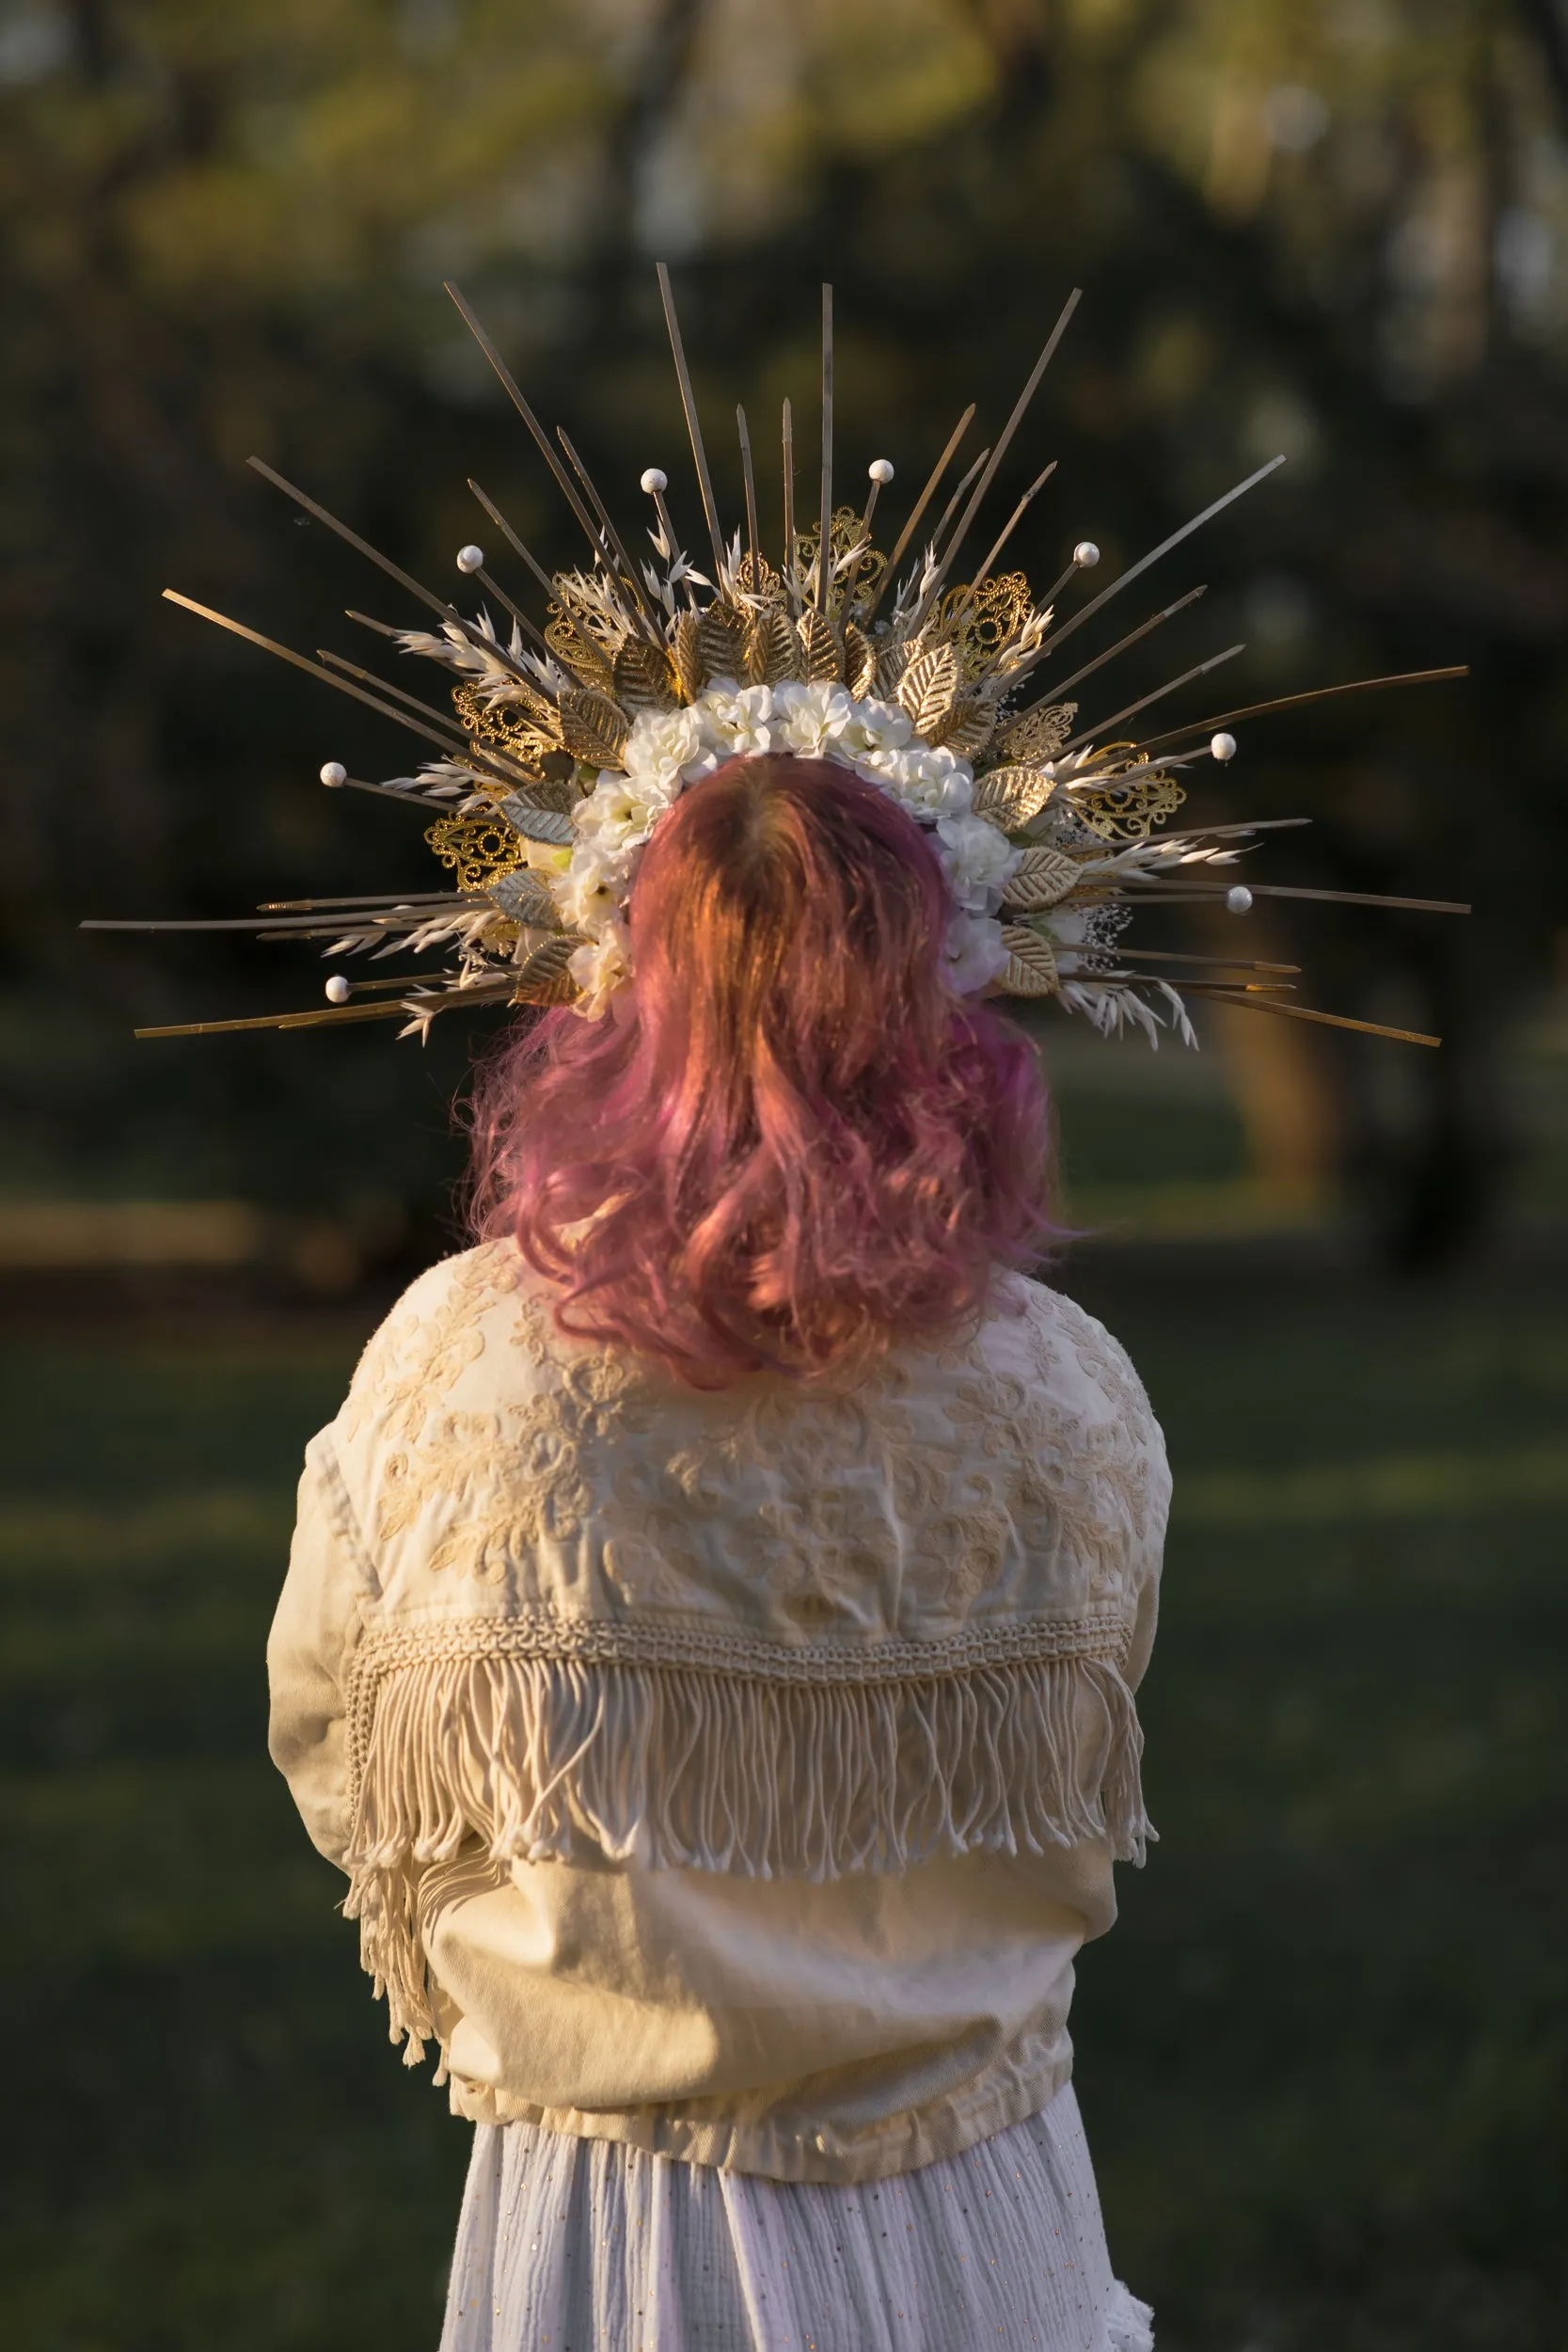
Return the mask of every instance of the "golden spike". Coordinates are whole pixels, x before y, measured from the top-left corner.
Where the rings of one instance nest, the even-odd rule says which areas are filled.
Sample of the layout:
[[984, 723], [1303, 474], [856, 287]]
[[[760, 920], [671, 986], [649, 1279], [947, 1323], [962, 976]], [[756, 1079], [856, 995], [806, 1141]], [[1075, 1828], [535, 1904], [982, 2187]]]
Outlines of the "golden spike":
[[1007, 522], [970, 583], [961, 610], [966, 609], [973, 600], [974, 594], [990, 576], [1007, 541], [1034, 500], [1057, 469], [1058, 461], [1052, 460], [1020, 500]]
[[933, 551], [940, 547], [944, 533], [960, 501], [990, 456], [990, 453], [989, 446], [982, 450], [959, 481], [931, 535], [929, 546]]
[[[640, 580], [607, 509], [587, 469], [563, 427], [557, 427], [558, 437], [599, 519], [607, 553], [612, 555], [632, 593], [635, 617], [642, 623], [645, 632], [654, 632], [655, 625]], [[654, 633], [653, 642], [662, 644], [662, 637]]]
[[657, 274], [705, 516], [709, 531], [715, 568], [715, 592], [721, 590], [724, 563], [722, 536], [690, 376], [686, 358], [667, 264], [657, 263]]
[[260, 1029], [291, 1029], [341, 1025], [410, 1012], [411, 1008], [403, 1002], [338, 1007], [301, 1012], [135, 1028], [133, 1033], [139, 1040], [209, 1035]]
[[833, 465], [833, 331], [832, 285], [824, 283], [822, 293], [820, 534], [816, 567], [815, 602], [819, 612], [827, 613], [831, 582]]
[[[454, 750], [465, 765], [477, 765], [476, 747], [466, 738], [448, 738], [390, 704], [339, 676], [324, 665], [312, 661], [240, 623], [230, 619], [173, 590], [164, 590], [164, 597], [337, 689], [434, 744], [450, 755]], [[524, 771], [511, 769], [503, 754], [489, 755], [498, 780], [510, 783], [524, 780]]]
[[1217, 1002], [1238, 1004], [1350, 1031], [1437, 1049], [1443, 1044], [1440, 1037], [1401, 1029], [1281, 1002], [1278, 998], [1227, 992], [1212, 988], [1203, 982], [1184, 982], [1187, 993]]
[[1222, 725], [1276, 710], [1350, 693], [1393, 686], [1450, 680], [1470, 675], [1468, 663], [1413, 673], [1396, 674], [1312, 690], [1254, 705], [1193, 723], [1150, 740], [1160, 743], [1188, 733], [1200, 734]]
[[491, 341], [453, 283], [445, 281], [445, 289], [496, 373], [539, 449], [573, 513], [597, 553], [602, 551], [599, 534], [593, 519], [555, 452], [544, 429]]
[[1178, 529], [1121, 574], [1077, 612], [1038, 649], [1041, 655], [1062, 642], [1127, 585], [1191, 534], [1273, 473], [1286, 461], [1283, 455], [1275, 456]]
[[737, 405], [736, 411], [742, 464], [747, 521], [748, 548], [752, 559], [754, 586], [758, 550], [758, 518], [752, 449], [744, 405]]
[[869, 628], [887, 585], [893, 580], [896, 567], [912, 538], [945, 471], [975, 414], [975, 407], [973, 402], [964, 412], [946, 444], [894, 548], [865, 619], [865, 627]]
[[784, 574], [792, 612], [799, 612], [794, 584], [794, 565], [796, 534], [794, 447], [792, 404], [787, 396], [783, 400], [782, 421], [784, 521]]
[[[1117, 657], [1149, 632], [1205, 595], [1207, 584], [1201, 584], [1158, 612], [1071, 675], [1039, 695], [1031, 708], [1058, 702], [1076, 685]], [[1024, 675], [1037, 664], [1041, 655], [1037, 652], [1022, 661], [1014, 677]]]
[[445, 712], [327, 648], [317, 647], [318, 659], [348, 675], [370, 685], [408, 708], [415, 710], [438, 723], [446, 721]]
[[[1196, 678], [1221, 665], [1246, 648], [1239, 643], [1192, 668], [1092, 727], [1084, 729], [1064, 743], [1055, 756], [1059, 758], [1082, 744], [1105, 736], [1110, 728]], [[1147, 751], [1147, 745], [1139, 745], [1140, 752]]]
[[911, 627], [917, 627], [938, 594], [1044, 374], [1081, 298], [1082, 289], [1072, 290], [995, 446], [992, 454], [940, 562], [937, 575]]
[[445, 602], [388, 560], [343, 522], [254, 455], [245, 462], [250, 467], [457, 628], [472, 644], [490, 652], [516, 676], [524, 675], [503, 647], [485, 638], [453, 605]]

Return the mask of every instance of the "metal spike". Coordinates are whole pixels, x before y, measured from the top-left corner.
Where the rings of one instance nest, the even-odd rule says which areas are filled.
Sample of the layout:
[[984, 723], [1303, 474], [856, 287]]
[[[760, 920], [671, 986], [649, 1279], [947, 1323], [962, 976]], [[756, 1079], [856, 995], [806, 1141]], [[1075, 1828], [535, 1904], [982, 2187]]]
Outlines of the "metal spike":
[[1188, 536], [1274, 472], [1286, 459], [1278, 454], [1201, 511], [1121, 574], [1051, 637], [1038, 650], [1041, 655], [1060, 644], [1121, 590]]
[[451, 622], [473, 644], [484, 647], [518, 676], [524, 675], [502, 648], [486, 640], [451, 603], [445, 602], [379, 552], [352, 529], [253, 454], [246, 462], [249, 466], [442, 617]]
[[1222, 724], [1311, 702], [1385, 687], [1431, 682], [1440, 682], [1469, 675], [1468, 663], [1421, 671], [1353, 681], [1277, 698], [1199, 721], [1150, 740], [1161, 742], [1187, 733], [1198, 734], [1219, 728]]
[[[457, 750], [467, 765], [475, 747], [465, 739], [446, 736], [398, 709], [394, 705], [335, 675], [333, 671], [298, 654], [245, 626], [171, 590], [165, 590], [164, 597], [337, 689], [448, 753]], [[503, 754], [485, 754], [492, 766], [503, 773], [514, 766]], [[526, 771], [515, 770], [519, 778]]]
[[1212, 988], [1202, 982], [1185, 982], [1188, 993], [1213, 1001], [1239, 1004], [1354, 1032], [1439, 1049], [1443, 1041], [1440, 1037], [1400, 1029], [1285, 1003], [1275, 997], [1230, 993]]
[[723, 541], [690, 376], [686, 358], [667, 264], [657, 263], [657, 274], [684, 409], [712, 546], [716, 591], [721, 581], [724, 566]]
[[882, 596], [913, 536], [944, 473], [975, 414], [975, 407], [973, 402], [960, 418], [928, 479], [891, 553], [863, 626], [868, 628], [880, 603]]
[[794, 583], [794, 567], [796, 536], [794, 441], [791, 400], [786, 396], [783, 401], [782, 422], [784, 576], [792, 611], [798, 611]]
[[827, 613], [831, 581], [833, 464], [833, 349], [832, 287], [825, 282], [822, 291], [820, 532], [814, 597], [818, 611]]
[[[1059, 758], [1084, 743], [1105, 736], [1109, 729], [1194, 679], [1223, 664], [1244, 649], [1244, 644], [1237, 644], [1187, 671], [1092, 727], [1084, 729], [1062, 744], [1055, 757]], [[1148, 745], [1141, 745], [1140, 750], [1147, 751]]]
[[[1206, 594], [1206, 584], [1200, 584], [1145, 622], [1081, 669], [1041, 694], [1028, 708], [1044, 707], [1057, 701], [1074, 686], [1105, 665], [1147, 634]], [[1028, 675], [1042, 656], [1037, 651], [1020, 663], [1014, 675], [1015, 681]]]
[[736, 412], [742, 464], [748, 535], [748, 549], [752, 558], [754, 577], [758, 548], [758, 520], [752, 456], [745, 408], [738, 404]]
[[554, 584], [551, 577], [537, 561], [482, 487], [469, 477], [467, 485], [489, 517], [502, 532], [514, 550], [530, 569], [546, 595], [554, 596]]
[[551, 444], [549, 438], [491, 341], [453, 283], [445, 281], [445, 289], [493, 369], [534, 440], [573, 513], [597, 552], [599, 546], [597, 528]]
[[[634, 617], [642, 623], [645, 634], [654, 630], [654, 623], [639, 579], [602, 499], [563, 427], [558, 427], [558, 437], [600, 521], [606, 555], [612, 556], [631, 590], [634, 602]], [[652, 641], [662, 645], [662, 635], [657, 635]]]
[[984, 466], [990, 453], [989, 446], [984, 448], [959, 481], [943, 510], [928, 542], [929, 548], [934, 551], [941, 547], [944, 533], [967, 490]]
[[995, 446], [994, 451], [940, 562], [937, 575], [911, 626], [917, 627], [938, 594], [1030, 404], [1079, 302], [1082, 290], [1073, 288]]
[[1007, 541], [1034, 500], [1057, 469], [1058, 461], [1053, 459], [1020, 500], [1009, 519], [970, 583], [965, 607], [972, 601], [974, 594], [990, 576]]

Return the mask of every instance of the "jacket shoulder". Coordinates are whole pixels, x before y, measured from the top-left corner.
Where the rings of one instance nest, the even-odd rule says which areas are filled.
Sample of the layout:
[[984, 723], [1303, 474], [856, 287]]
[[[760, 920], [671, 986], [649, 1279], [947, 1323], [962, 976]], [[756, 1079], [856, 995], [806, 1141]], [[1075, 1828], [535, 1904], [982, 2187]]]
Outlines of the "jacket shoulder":
[[337, 1428], [351, 1442], [372, 1426], [394, 1442], [413, 1439], [430, 1409], [440, 1406], [471, 1369], [495, 1349], [505, 1350], [507, 1362], [543, 1359], [549, 1312], [514, 1244], [492, 1240], [431, 1266], [410, 1285], [368, 1342], [359, 1359]]

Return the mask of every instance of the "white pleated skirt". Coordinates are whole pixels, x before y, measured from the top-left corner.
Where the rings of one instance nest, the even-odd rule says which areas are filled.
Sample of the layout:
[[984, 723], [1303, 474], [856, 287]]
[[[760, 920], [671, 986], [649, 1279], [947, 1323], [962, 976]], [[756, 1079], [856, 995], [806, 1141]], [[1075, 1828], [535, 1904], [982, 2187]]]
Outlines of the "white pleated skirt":
[[968, 2352], [984, 2344], [1053, 2352], [1152, 2352], [1151, 2312], [1112, 2276], [1091, 2163], [1070, 2084], [1043, 2111], [954, 2158], [866, 2185], [784, 2184], [517, 2124], [477, 2126], [449, 2292], [441, 2352]]

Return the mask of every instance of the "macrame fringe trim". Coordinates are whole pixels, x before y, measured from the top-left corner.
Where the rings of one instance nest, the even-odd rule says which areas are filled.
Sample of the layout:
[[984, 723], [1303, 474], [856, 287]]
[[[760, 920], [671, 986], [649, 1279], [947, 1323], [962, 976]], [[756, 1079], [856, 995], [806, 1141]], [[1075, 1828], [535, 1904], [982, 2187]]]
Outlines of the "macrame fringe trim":
[[418, 1897], [421, 1874], [478, 1840], [492, 1862], [568, 1860], [592, 1850], [620, 1863], [821, 1882], [856, 1872], [896, 1872], [933, 1858], [982, 1851], [1021, 1856], [1106, 1838], [1116, 1858], [1142, 1862], [1149, 1829], [1138, 1773], [1143, 1740], [1132, 1698], [1111, 1658], [1057, 1656], [913, 1678], [828, 1684], [778, 1683], [679, 1667], [509, 1655], [416, 1658], [381, 1674], [364, 1729], [346, 1914], [360, 1922], [363, 1963], [388, 2002], [390, 2031], [413, 2065], [433, 2034]]

